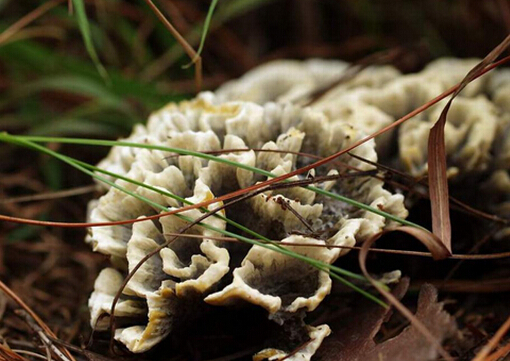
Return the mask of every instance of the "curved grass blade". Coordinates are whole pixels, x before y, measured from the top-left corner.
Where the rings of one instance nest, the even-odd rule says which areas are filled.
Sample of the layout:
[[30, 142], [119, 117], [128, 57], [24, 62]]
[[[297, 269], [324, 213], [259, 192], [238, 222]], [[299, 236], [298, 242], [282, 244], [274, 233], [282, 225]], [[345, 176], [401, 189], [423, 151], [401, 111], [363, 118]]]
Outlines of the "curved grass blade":
[[201, 54], [203, 49], [212, 18], [215, 8], [219, 0], [212, 0], [211, 4], [208, 11], [203, 27], [202, 34], [199, 46], [197, 53], [190, 63], [189, 63], [182, 67], [185, 69], [188, 68], [197, 61]]
[[[454, 360], [449, 354], [421, 321], [405, 306], [389, 291], [381, 288], [380, 283], [371, 276], [368, 271], [366, 265], [366, 261], [370, 248], [378, 238], [379, 239], [384, 232], [380, 232], [364, 242], [359, 253], [359, 264], [362, 271], [365, 276], [372, 284], [388, 301], [394, 307], [404, 316], [408, 319], [411, 323], [438, 352], [445, 360], [452, 361]], [[415, 229], [407, 227], [400, 227], [393, 230], [407, 233], [415, 237], [419, 240], [437, 257], [449, 253], [439, 239], [432, 238], [432, 243], [430, 237], [417, 233]]]
[[96, 68], [98, 72], [105, 81], [109, 80], [106, 70], [100, 61], [97, 53], [94, 46], [92, 39], [89, 22], [87, 17], [83, 0], [72, 0], [73, 8], [77, 21], [80, 31], [82, 35], [85, 47]]

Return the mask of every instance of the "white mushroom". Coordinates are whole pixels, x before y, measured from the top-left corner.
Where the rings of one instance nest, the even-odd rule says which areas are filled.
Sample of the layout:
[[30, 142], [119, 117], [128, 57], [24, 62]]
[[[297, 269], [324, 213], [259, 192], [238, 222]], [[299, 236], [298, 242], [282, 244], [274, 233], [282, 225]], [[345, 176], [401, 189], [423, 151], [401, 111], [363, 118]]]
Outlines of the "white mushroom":
[[[218, 240], [224, 231], [237, 233], [236, 222], [276, 242], [291, 243], [285, 249], [330, 265], [346, 250], [327, 246], [350, 246], [393, 224], [381, 216], [342, 203], [306, 187], [290, 187], [268, 189], [202, 220], [201, 224], [189, 225], [206, 214], [205, 209], [191, 209], [154, 220], [143, 218], [168, 210], [177, 210], [183, 206], [200, 203], [290, 172], [320, 156], [327, 156], [352, 144], [367, 135], [350, 121], [309, 108], [277, 103], [261, 105], [244, 101], [221, 102], [213, 93], [203, 93], [193, 100], [169, 105], [152, 115], [146, 127], [137, 127], [142, 138], [129, 137], [134, 141], [197, 152], [220, 152], [215, 160], [189, 155], [178, 155], [172, 151], [142, 149], [126, 152], [114, 147], [102, 165], [138, 182], [134, 184], [118, 179], [116, 184], [149, 201], [133, 197], [112, 186], [99, 200], [91, 202], [89, 220], [96, 222], [140, 219], [131, 226], [110, 226], [91, 229], [87, 239], [95, 250], [111, 256], [113, 265], [120, 271], [110, 270], [116, 280], [115, 287], [106, 296], [104, 290], [110, 279], [100, 275], [89, 304], [95, 320], [100, 312], [108, 312], [123, 276], [130, 272], [151, 253], [156, 253], [144, 261], [123, 290], [117, 312], [120, 318], [146, 314], [145, 320], [137, 317], [130, 326], [118, 328], [114, 337], [133, 352], [145, 352], [164, 338], [188, 315], [187, 309], [197, 300], [202, 304], [227, 306], [233, 303], [250, 303], [265, 308], [273, 320], [285, 324], [286, 315], [301, 315], [316, 308], [331, 290], [330, 275], [302, 261], [258, 245], [237, 247]], [[316, 186], [401, 217], [407, 216], [402, 196], [385, 191], [382, 180], [365, 176], [341, 178], [349, 169], [370, 170], [373, 166], [344, 154], [332, 166], [315, 169], [315, 176], [338, 174], [339, 178]], [[309, 360], [330, 329], [324, 325], [306, 330], [314, 340], [293, 357], [297, 360]], [[372, 161], [377, 161], [374, 141], [369, 141], [352, 152]], [[325, 75], [315, 67], [310, 78], [317, 83], [324, 83]], [[141, 306], [130, 314], [121, 313], [128, 301]], [[306, 174], [288, 178], [289, 182], [307, 179]], [[222, 201], [206, 206], [209, 211], [222, 206]], [[217, 160], [240, 163], [244, 169]], [[312, 159], [297, 153], [311, 153]]]

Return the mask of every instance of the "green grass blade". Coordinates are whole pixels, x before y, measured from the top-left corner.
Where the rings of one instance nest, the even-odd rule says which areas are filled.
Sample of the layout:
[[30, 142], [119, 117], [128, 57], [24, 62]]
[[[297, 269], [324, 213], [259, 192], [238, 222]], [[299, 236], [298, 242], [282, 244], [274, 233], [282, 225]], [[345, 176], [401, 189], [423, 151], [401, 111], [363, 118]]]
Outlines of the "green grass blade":
[[[145, 188], [165, 196], [169, 197], [178, 201], [184, 204], [191, 205], [195, 204], [186, 199], [178, 196], [172, 193], [166, 191], [159, 188], [153, 187], [149, 185], [112, 172], [107, 171], [76, 159], [73, 159], [73, 161], [82, 166], [96, 172], [102, 173], [115, 178], [120, 179]], [[240, 230], [252, 235], [258, 239], [262, 240], [266, 242], [272, 242], [271, 240], [240, 224], [219, 214], [213, 215], [223, 220], [232, 225]], [[202, 207], [199, 208], [204, 212], [209, 212], [208, 208]]]
[[196, 57], [189, 63], [182, 68], [187, 68], [191, 66], [201, 54], [202, 53], [205, 42], [210, 25], [213, 14], [216, 6], [219, 0], [212, 0], [211, 4], [208, 11], [206, 18], [204, 22], [201, 38], [199, 46]]
[[104, 80], [108, 80], [108, 75], [105, 68], [101, 63], [98, 56], [93, 43], [91, 33], [89, 22], [87, 17], [85, 8], [83, 0], [72, 0], [76, 17], [84, 42], [87, 51], [89, 55], [96, 67], [99, 73]]
[[[97, 167], [81, 161], [73, 159], [73, 161], [82, 166], [94, 171], [102, 173], [125, 181], [145, 188], [189, 205], [193, 205], [193, 203], [183, 198], [169, 192], [163, 190], [115, 173], [104, 170]], [[236, 222], [229, 219], [218, 214], [213, 215], [218, 217], [237, 228], [250, 234], [260, 240], [261, 240], [281, 249], [286, 249], [273, 241]], [[327, 267], [339, 273], [349, 277], [361, 280], [366, 280], [363, 276], [350, 272], [332, 265], [327, 265]], [[249, 243], [256, 242], [252, 244], [260, 245], [257, 240], [250, 239], [239, 235], [215, 228], [210, 229]], [[205, 212], [210, 211], [202, 206], [200, 209]], [[205, 227], [207, 225], [201, 225]], [[286, 250], [288, 252], [292, 252], [287, 250]]]
[[[355, 285], [344, 278], [334, 273], [330, 273], [330, 276], [340, 282], [361, 294], [365, 297], [385, 308], [389, 308], [389, 305], [379, 299], [373, 295]], [[388, 290], [388, 286], [381, 284], [382, 285]]]
[[[184, 155], [189, 155], [212, 161], [219, 162], [243, 169], [272, 178], [277, 177], [270, 172], [216, 156], [204, 153], [177, 148], [168, 147], [156, 145], [144, 144], [120, 141], [115, 141], [75, 138], [47, 137], [23, 136], [15, 136], [23, 139], [35, 142], [51, 142], [103, 146], [123, 146], [148, 149], [159, 150]], [[341, 195], [337, 194], [312, 186], [306, 187], [315, 192], [348, 204], [358, 208], [363, 209], [399, 223], [405, 225], [426, 230], [424, 227], [391, 214]]]
[[196, 54], [200, 55], [203, 49], [208, 31], [209, 29], [213, 14], [216, 6], [219, 0], [212, 0], [211, 4], [209, 8], [208, 13], [205, 20], [203, 30], [199, 47]]

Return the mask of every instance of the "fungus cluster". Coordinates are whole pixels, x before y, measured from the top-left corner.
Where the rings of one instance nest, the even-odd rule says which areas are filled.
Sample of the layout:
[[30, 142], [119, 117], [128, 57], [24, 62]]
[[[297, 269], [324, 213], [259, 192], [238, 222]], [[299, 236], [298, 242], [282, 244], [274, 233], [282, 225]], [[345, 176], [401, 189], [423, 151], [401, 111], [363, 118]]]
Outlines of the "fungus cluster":
[[[124, 288], [114, 311], [118, 326], [114, 337], [134, 353], [146, 352], [197, 314], [202, 305], [208, 305], [209, 312], [218, 307], [238, 307], [249, 304], [265, 309], [270, 319], [281, 325], [282, 330], [289, 330], [287, 337], [257, 354], [258, 359], [279, 357], [292, 351], [289, 346], [298, 334], [307, 345], [291, 358], [308, 360], [330, 332], [328, 325], [312, 327], [302, 321], [307, 311], [313, 311], [330, 292], [332, 282], [329, 274], [299, 259], [259, 245], [225, 242], [221, 238], [227, 232], [255, 239], [255, 234], [301, 256], [328, 264], [335, 262], [346, 250], [335, 246], [353, 246], [394, 223], [379, 215], [333, 199], [320, 191], [338, 194], [402, 218], [407, 216], [402, 195], [385, 191], [383, 181], [367, 174], [374, 166], [347, 154], [311, 173], [290, 177], [289, 182], [335, 174], [311, 189], [304, 186], [274, 187], [226, 208], [190, 227], [185, 227], [206, 214], [207, 209], [197, 208], [155, 219], [143, 219], [161, 212], [203, 202], [287, 173], [347, 147], [367, 134], [349, 119], [311, 108], [305, 108], [285, 102], [256, 103], [252, 101], [226, 100], [222, 95], [204, 92], [192, 100], [169, 105], [151, 115], [146, 125], [138, 125], [125, 141], [182, 149], [216, 155], [207, 159], [168, 151], [130, 147], [114, 147], [98, 167], [124, 178], [115, 180], [116, 185], [150, 201], [134, 197], [115, 187], [107, 187], [104, 195], [89, 204], [89, 222], [104, 222], [135, 219], [142, 220], [130, 225], [91, 228], [87, 237], [94, 250], [110, 256], [111, 266], [100, 273], [89, 301], [92, 328], [106, 330], [113, 301], [125, 277], [147, 255], [171, 239], [169, 244], [143, 263]], [[373, 162], [378, 160], [374, 141], [370, 141], [352, 151], [358, 156]], [[216, 202], [206, 206], [210, 211], [224, 204]], [[229, 160], [248, 167], [241, 168], [221, 160]]]
[[[206, 213], [224, 205], [220, 202], [155, 219], [143, 218], [212, 199], [290, 172], [343, 149], [369, 134], [379, 130], [458, 83], [475, 64], [476, 60], [439, 59], [418, 73], [403, 75], [390, 65], [369, 67], [350, 79], [338, 83], [319, 97], [315, 95], [337, 81], [348, 67], [348, 63], [320, 60], [298, 61], [282, 60], [263, 65], [211, 92], [201, 93], [193, 100], [170, 104], [151, 115], [146, 125], [137, 125], [126, 141], [215, 155], [206, 158], [171, 151], [129, 147], [114, 147], [98, 167], [125, 178], [111, 178], [119, 187], [143, 197], [150, 202], [132, 196], [115, 187], [104, 187], [105, 195], [89, 204], [89, 222], [102, 222], [142, 219], [132, 225], [91, 228], [87, 237], [94, 250], [110, 256], [111, 266], [100, 273], [89, 301], [92, 328], [99, 330], [107, 328], [113, 301], [127, 274], [141, 263], [140, 267], [121, 292], [114, 314], [121, 325], [114, 337], [134, 353], [146, 352], [197, 314], [204, 304], [211, 313], [217, 307], [231, 307], [252, 304], [265, 310], [269, 318], [288, 331], [287, 337], [255, 355], [255, 359], [276, 359], [288, 355], [298, 333], [305, 346], [289, 358], [293, 360], [309, 360], [330, 331], [326, 324], [314, 327], [302, 322], [307, 312], [315, 310], [331, 290], [331, 275], [299, 259], [256, 244], [226, 242], [220, 238], [227, 234], [269, 240], [296, 254], [328, 264], [335, 263], [347, 250], [332, 246], [354, 246], [385, 228], [396, 224], [380, 215], [344, 203], [328, 196], [327, 191], [343, 196], [401, 218], [407, 217], [403, 196], [386, 191], [383, 180], [363, 174], [352, 178], [352, 173], [373, 170], [379, 154], [390, 154], [392, 141], [398, 141], [398, 165], [414, 176], [426, 175], [427, 143], [428, 133], [444, 105], [443, 101], [405, 123], [395, 132], [385, 134], [364, 144], [351, 151], [359, 158], [346, 154], [308, 174], [294, 175], [289, 182], [335, 175], [313, 186], [275, 187], [253, 195], [204, 219]], [[486, 187], [497, 200], [495, 209], [504, 215], [510, 208], [506, 195], [510, 193], [510, 137], [510, 72], [500, 71], [472, 82], [454, 102], [448, 115], [445, 134], [449, 173], [453, 180], [481, 173], [486, 175]], [[141, 264], [143, 258], [166, 243], [170, 243]], [[191, 224], [202, 217], [201, 224]]]
[[[271, 101], [283, 103], [290, 101], [296, 104], [308, 104], [313, 109], [321, 111], [328, 117], [340, 117], [368, 134], [377, 131], [431, 100], [463, 80], [467, 73], [479, 63], [479, 59], [442, 58], [431, 62], [420, 72], [403, 75], [392, 66], [372, 66], [362, 71], [353, 78], [331, 87], [348, 67], [347, 63], [314, 59], [306, 61], [280, 60], [269, 63], [254, 69], [239, 79], [226, 83], [216, 92], [221, 100], [242, 100], [260, 103]], [[448, 177], [452, 185], [460, 184], [470, 187], [477, 187], [481, 200], [470, 200], [487, 211], [508, 219], [510, 211], [510, 71], [506, 69], [496, 69], [473, 81], [456, 97], [449, 110], [445, 127], [445, 138]], [[437, 120], [448, 99], [440, 102], [402, 124], [398, 129], [384, 133], [376, 139], [379, 157], [415, 177], [424, 177], [427, 173], [427, 149], [429, 130]], [[316, 99], [310, 95], [325, 88], [329, 90]], [[497, 236], [504, 237], [510, 235], [510, 228], [504, 228]], [[396, 142], [398, 146], [396, 158], [389, 158]]]

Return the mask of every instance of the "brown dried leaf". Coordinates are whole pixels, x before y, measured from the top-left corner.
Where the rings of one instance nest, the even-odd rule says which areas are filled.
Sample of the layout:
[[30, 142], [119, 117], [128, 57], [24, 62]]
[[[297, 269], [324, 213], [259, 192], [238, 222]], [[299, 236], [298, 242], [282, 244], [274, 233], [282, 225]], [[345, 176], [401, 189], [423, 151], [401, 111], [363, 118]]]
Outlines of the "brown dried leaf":
[[[417, 328], [413, 324], [404, 330], [401, 334], [378, 345], [364, 357], [364, 361], [381, 361], [385, 360], [398, 361], [421, 361], [432, 360], [437, 357], [437, 352], [423, 336]], [[421, 289], [418, 301], [418, 308], [415, 315], [417, 319], [421, 321], [434, 336], [438, 340], [443, 340], [453, 334], [456, 328], [455, 321], [447, 312], [443, 310], [443, 302], [437, 302], [437, 291], [432, 285], [424, 284]]]
[[[348, 317], [340, 317], [332, 322], [328, 322], [333, 331], [331, 335], [325, 339], [321, 347], [317, 353], [317, 358], [322, 361], [354, 361], [361, 360], [361, 356], [367, 351], [373, 349], [376, 345], [373, 339], [380, 329], [384, 321], [390, 317], [392, 312], [391, 308], [384, 308], [379, 306], [368, 300], [363, 300], [356, 304], [356, 310], [351, 312]], [[401, 299], [405, 294], [409, 286], [409, 278], [403, 278], [395, 288], [392, 293], [396, 298]]]
[[[322, 347], [318, 353], [321, 361], [421, 361], [432, 360], [437, 356], [437, 352], [423, 336], [419, 330], [412, 325], [408, 327], [398, 335], [377, 345], [373, 339], [383, 323], [390, 315], [391, 311], [368, 303], [364, 303], [357, 308], [355, 315], [349, 317], [349, 322], [344, 322], [340, 325], [332, 324], [333, 334], [325, 340]], [[418, 302], [418, 309], [415, 316], [433, 333], [437, 340], [441, 340], [453, 334], [456, 328], [452, 317], [442, 310], [443, 304], [437, 301], [437, 291], [432, 285], [424, 285], [421, 290]], [[406, 291], [408, 286], [408, 280], [404, 279], [393, 291], [395, 298], [400, 299]]]
[[[449, 354], [443, 348], [440, 341], [436, 337], [427, 327], [424, 323], [420, 321], [417, 317], [392, 294], [388, 291], [368, 273], [366, 262], [367, 256], [370, 248], [381, 235], [387, 232], [380, 232], [369, 239], [363, 244], [359, 253], [359, 264], [363, 274], [372, 285], [385, 297], [387, 301], [399, 311], [404, 317], [408, 319], [411, 324], [445, 360], [453, 361]], [[408, 233], [413, 236], [425, 245], [430, 251], [435, 259], [439, 259], [447, 257], [450, 253], [439, 239], [431, 233], [426, 230], [412, 227], [399, 227], [392, 230]]]
[[452, 95], [442, 112], [438, 120], [434, 125], [429, 134], [428, 145], [428, 168], [429, 190], [431, 205], [433, 233], [440, 238], [451, 254], [451, 225], [449, 211], [449, 203], [448, 182], [446, 172], [446, 155], [444, 135], [444, 128], [448, 111], [455, 97], [472, 81], [482, 74], [485, 68], [494, 62], [498, 56], [510, 46], [510, 34], [478, 64], [469, 72]]
[[[394, 307], [404, 316], [409, 320], [412, 325], [444, 359], [451, 361], [453, 360], [449, 354], [442, 348], [441, 343], [432, 332], [428, 329], [426, 325], [422, 322], [392, 294], [389, 292], [377, 281], [370, 275], [366, 267], [366, 259], [371, 246], [384, 232], [380, 232], [372, 237], [364, 243], [359, 253], [359, 265], [364, 275], [369, 281], [387, 300]], [[400, 227], [393, 230], [396, 231], [401, 231], [412, 235], [423, 243], [431, 252], [435, 259], [445, 258], [450, 254], [442, 242], [435, 236], [428, 231], [419, 229], [412, 227]]]

